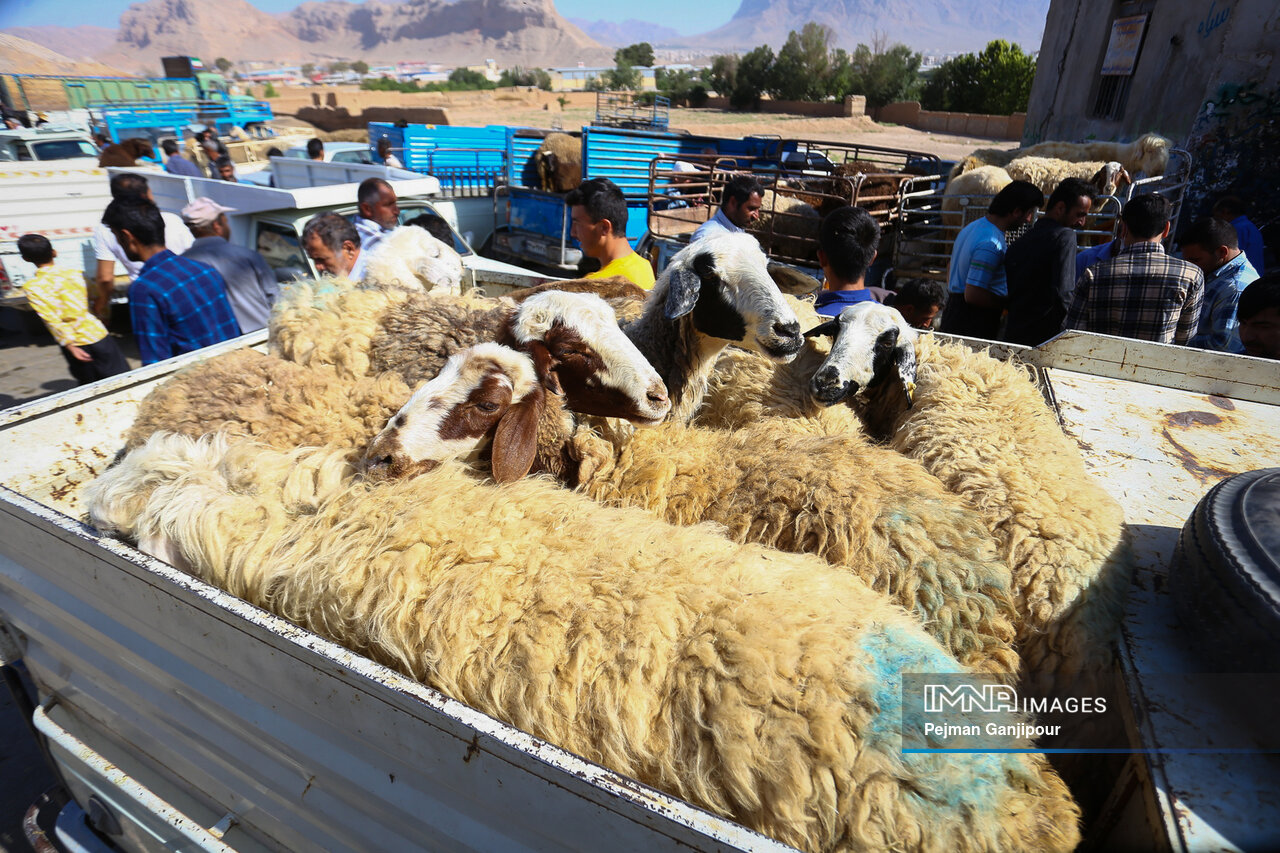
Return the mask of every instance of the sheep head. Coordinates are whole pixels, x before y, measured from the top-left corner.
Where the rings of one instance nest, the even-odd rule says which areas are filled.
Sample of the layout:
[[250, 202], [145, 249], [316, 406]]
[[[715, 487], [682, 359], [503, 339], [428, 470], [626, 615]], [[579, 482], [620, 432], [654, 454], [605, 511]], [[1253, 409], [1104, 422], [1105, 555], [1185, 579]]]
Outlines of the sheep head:
[[881, 383], [894, 372], [901, 380], [909, 406], [914, 390], [916, 371], [915, 343], [918, 333], [907, 324], [897, 310], [874, 302], [863, 302], [845, 308], [838, 317], [806, 332], [806, 336], [827, 335], [835, 338], [828, 356], [810, 381], [810, 392], [816, 400], [828, 406], [833, 405]]
[[770, 275], [767, 258], [752, 235], [743, 233], [709, 237], [682, 250], [676, 255], [656, 286], [651, 298], [664, 299], [665, 316], [671, 321], [690, 314], [695, 329], [703, 335], [729, 341], [761, 353], [772, 360], [784, 363], [794, 358], [803, 344], [798, 320]]
[[1132, 183], [1132, 180], [1128, 172], [1119, 161], [1110, 161], [1103, 164], [1101, 168], [1092, 176], [1089, 182], [1097, 189], [1100, 195], [1108, 196], [1116, 194], [1118, 190]]
[[545, 407], [545, 392], [530, 357], [494, 342], [473, 346], [449, 358], [439, 375], [421, 386], [369, 445], [362, 464], [371, 479], [399, 478], [429, 472], [450, 459], [474, 460], [492, 443], [493, 475], [498, 482], [511, 482], [526, 475], [535, 461], [537, 425]]
[[599, 295], [548, 290], [524, 299], [511, 321], [510, 331], [517, 344], [533, 358], [539, 377], [546, 377], [552, 391], [564, 394], [567, 407], [576, 413], [624, 418], [640, 425], [652, 425], [663, 421], [672, 406], [663, 380], [619, 326], [614, 311]]

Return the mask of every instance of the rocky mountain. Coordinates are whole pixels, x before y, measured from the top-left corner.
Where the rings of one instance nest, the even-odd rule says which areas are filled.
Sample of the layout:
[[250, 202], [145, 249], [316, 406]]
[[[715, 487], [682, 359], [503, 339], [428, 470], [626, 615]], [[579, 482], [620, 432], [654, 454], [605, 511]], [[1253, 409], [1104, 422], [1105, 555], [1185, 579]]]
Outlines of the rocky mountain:
[[836, 31], [836, 45], [850, 49], [859, 43], [871, 44], [877, 32], [886, 36], [889, 43], [902, 42], [916, 49], [944, 52], [976, 51], [996, 37], [1017, 43], [1026, 51], [1039, 49], [1050, 0], [935, 0], [927, 3], [916, 0], [744, 0], [728, 24], [682, 41], [683, 44], [747, 49], [762, 44], [781, 47], [791, 29], [799, 30], [807, 20], [824, 24]]
[[612, 62], [612, 53], [557, 13], [553, 0], [386, 0], [307, 2], [280, 16], [263, 12], [244, 0], [221, 0], [216, 4], [191, 0], [148, 0], [131, 5], [122, 16], [116, 41], [99, 55], [103, 60], [152, 72], [161, 55], [191, 54], [209, 61], [221, 56], [238, 60], [294, 61], [365, 60], [373, 63], [425, 58], [445, 64], [477, 64], [492, 58], [502, 65], [549, 66], [577, 63], [598, 64]]
[[80, 61], [36, 42], [21, 38], [8, 32], [0, 32], [0, 73], [43, 74], [78, 74], [100, 76], [112, 76], [120, 74], [119, 69], [96, 62]]
[[601, 44], [612, 47], [620, 47], [641, 42], [648, 42], [655, 47], [680, 41], [682, 35], [673, 28], [646, 21], [630, 19], [620, 22], [601, 20], [590, 21], [578, 18], [567, 19], [580, 28], [590, 37]]
[[5, 30], [7, 34], [35, 43], [73, 60], [89, 60], [113, 46], [116, 40], [117, 30], [105, 27], [84, 25], [76, 26], [15, 27]]

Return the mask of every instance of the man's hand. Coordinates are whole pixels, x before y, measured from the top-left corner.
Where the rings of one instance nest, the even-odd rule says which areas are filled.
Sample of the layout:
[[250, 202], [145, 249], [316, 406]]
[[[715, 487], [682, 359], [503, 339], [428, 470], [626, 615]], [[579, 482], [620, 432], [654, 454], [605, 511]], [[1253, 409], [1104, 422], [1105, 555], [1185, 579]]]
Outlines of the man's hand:
[[92, 362], [92, 357], [90, 354], [80, 347], [72, 344], [68, 344], [67, 347], [68, 352], [77, 360], [83, 362]]

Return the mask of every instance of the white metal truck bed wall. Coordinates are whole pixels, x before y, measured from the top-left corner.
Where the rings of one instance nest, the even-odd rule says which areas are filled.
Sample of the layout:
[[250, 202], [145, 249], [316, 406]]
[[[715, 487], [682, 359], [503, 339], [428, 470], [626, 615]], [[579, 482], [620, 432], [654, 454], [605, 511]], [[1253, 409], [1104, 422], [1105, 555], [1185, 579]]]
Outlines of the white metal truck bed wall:
[[[116, 452], [136, 401], [175, 366], [262, 339], [259, 334], [49, 399], [0, 418], [0, 617], [25, 637], [25, 658], [44, 697], [57, 696], [49, 717], [202, 826], [211, 827], [234, 813], [226, 843], [243, 850], [748, 850], [789, 849], [539, 741], [186, 575], [78, 522], [80, 486]], [[104, 782], [90, 785], [117, 810], [131, 846], [141, 849], [190, 848]], [[64, 753], [64, 769], [80, 797], [93, 774]]]

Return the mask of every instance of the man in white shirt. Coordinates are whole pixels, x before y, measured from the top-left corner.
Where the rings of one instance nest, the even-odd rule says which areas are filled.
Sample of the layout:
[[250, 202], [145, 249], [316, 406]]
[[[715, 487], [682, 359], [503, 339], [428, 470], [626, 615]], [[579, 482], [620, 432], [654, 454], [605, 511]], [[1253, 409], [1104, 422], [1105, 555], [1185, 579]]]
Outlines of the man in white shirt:
[[763, 189], [755, 178], [745, 175], [737, 175], [724, 186], [720, 207], [714, 216], [698, 227], [691, 238], [691, 242], [696, 242], [707, 236], [741, 232], [758, 219], [762, 203]]
[[[114, 289], [116, 263], [122, 264], [131, 283], [142, 269], [143, 263], [129, 260], [110, 229], [101, 222], [95, 228], [93, 237], [95, 256], [97, 263], [95, 274], [96, 291], [93, 297], [92, 313], [105, 320], [109, 318], [111, 297]], [[112, 177], [110, 187], [113, 200], [126, 199], [132, 197], [143, 198], [154, 203], [146, 178], [136, 173], [119, 173]], [[164, 233], [165, 247], [179, 256], [192, 246], [194, 239], [181, 219], [173, 213], [161, 212], [165, 224]]]
[[360, 184], [357, 190], [358, 212], [352, 223], [360, 236], [360, 246], [362, 250], [370, 249], [389, 233], [397, 227], [399, 220], [398, 200], [395, 191], [388, 182], [380, 178], [368, 178]]
[[377, 142], [377, 152], [379, 157], [386, 166], [394, 168], [404, 168], [403, 164], [399, 158], [394, 155], [392, 145], [389, 139], [384, 137]]

